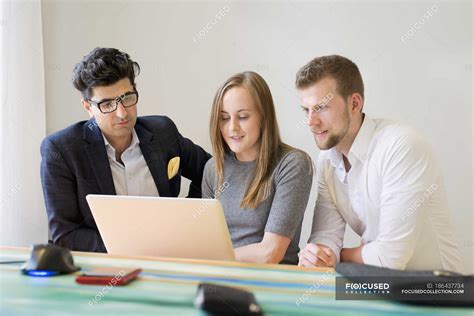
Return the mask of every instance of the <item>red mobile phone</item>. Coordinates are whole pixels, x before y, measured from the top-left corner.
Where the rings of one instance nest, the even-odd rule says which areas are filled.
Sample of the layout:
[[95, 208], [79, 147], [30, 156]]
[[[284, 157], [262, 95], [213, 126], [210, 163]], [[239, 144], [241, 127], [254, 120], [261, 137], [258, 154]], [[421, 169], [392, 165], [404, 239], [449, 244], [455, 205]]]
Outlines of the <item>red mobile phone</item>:
[[96, 268], [84, 273], [76, 278], [76, 282], [80, 284], [89, 284], [112, 285], [118, 285], [120, 286], [125, 285], [135, 279], [142, 270], [138, 268]]

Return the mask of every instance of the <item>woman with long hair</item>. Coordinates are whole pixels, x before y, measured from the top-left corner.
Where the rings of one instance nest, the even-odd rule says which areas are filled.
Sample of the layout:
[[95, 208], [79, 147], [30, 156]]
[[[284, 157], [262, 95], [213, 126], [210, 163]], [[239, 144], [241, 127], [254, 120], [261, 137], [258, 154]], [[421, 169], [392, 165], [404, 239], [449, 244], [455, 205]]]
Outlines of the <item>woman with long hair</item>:
[[312, 184], [313, 170], [311, 159], [306, 153], [283, 143], [280, 137], [273, 100], [269, 87], [261, 76], [254, 72], [244, 72], [237, 74], [226, 80], [218, 90], [214, 98], [210, 122], [210, 133], [213, 150], [213, 158], [206, 164], [202, 185], [203, 198], [216, 198], [221, 201], [233, 244], [237, 260], [251, 262], [297, 264], [302, 220], [307, 204]]

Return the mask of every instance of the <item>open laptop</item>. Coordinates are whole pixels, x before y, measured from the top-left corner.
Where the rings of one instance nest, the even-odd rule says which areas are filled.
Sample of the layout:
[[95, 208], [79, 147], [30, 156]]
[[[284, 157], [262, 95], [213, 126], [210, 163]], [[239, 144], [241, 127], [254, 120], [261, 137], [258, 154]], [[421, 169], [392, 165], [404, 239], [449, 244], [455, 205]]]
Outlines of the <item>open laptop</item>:
[[234, 261], [235, 257], [228, 229], [221, 204], [218, 200], [208, 199], [174, 198], [148, 197], [105, 195], [96, 195], [88, 194], [86, 198], [108, 253], [115, 254], [152, 256], [184, 258], [221, 260]]

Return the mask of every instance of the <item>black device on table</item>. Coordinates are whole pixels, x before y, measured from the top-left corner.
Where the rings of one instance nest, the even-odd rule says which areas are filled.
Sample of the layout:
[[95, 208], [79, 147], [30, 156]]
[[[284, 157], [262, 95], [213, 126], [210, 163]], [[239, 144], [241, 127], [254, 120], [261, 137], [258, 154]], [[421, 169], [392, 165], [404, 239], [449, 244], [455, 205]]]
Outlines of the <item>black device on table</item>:
[[33, 246], [32, 251], [30, 256], [21, 269], [22, 273], [31, 276], [51, 276], [72, 273], [80, 270], [80, 267], [74, 265], [74, 261], [72, 256], [70, 250], [62, 247], [51, 244], [38, 244]]
[[231, 287], [208, 283], [201, 283], [198, 287], [195, 300], [195, 306], [203, 310], [211, 315], [249, 316], [263, 316], [262, 310], [252, 293], [244, 290]]

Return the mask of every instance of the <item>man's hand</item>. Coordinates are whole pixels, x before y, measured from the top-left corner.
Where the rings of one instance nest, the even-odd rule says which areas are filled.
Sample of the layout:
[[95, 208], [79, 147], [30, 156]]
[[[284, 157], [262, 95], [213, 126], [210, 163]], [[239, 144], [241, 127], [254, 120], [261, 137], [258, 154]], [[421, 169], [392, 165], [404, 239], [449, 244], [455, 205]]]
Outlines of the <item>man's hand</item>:
[[310, 267], [335, 267], [336, 263], [336, 256], [334, 252], [328, 247], [321, 244], [308, 243], [306, 247], [299, 253], [299, 266]]
[[360, 245], [362, 246], [351, 248], [344, 248], [341, 250], [340, 257], [341, 262], [347, 262], [363, 264], [362, 256], [361, 252], [364, 245]]

